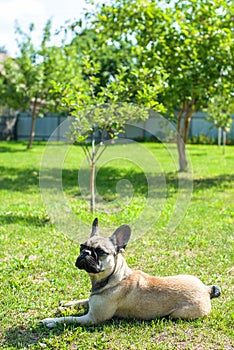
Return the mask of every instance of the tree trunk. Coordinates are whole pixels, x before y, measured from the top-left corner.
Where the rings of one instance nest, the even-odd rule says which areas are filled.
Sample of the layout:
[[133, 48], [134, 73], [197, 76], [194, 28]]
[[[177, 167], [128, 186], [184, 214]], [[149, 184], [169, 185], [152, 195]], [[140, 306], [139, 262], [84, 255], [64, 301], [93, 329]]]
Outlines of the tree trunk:
[[185, 171], [185, 170], [187, 167], [187, 163], [185, 151], [185, 146], [181, 133], [181, 121], [184, 113], [186, 109], [186, 104], [187, 103], [183, 102], [182, 108], [179, 113], [177, 117], [178, 121], [177, 122], [177, 145], [179, 160], [179, 170], [180, 172]]
[[36, 116], [37, 102], [37, 98], [36, 96], [33, 104], [33, 110], [31, 120], [32, 118], [31, 122], [31, 126], [30, 137], [27, 147], [28, 151], [31, 147], [34, 139], [35, 133], [35, 126]]
[[183, 140], [185, 144], [186, 144], [188, 132], [191, 120], [194, 113], [194, 112], [191, 108], [187, 113], [185, 117], [184, 125], [183, 134]]
[[186, 156], [186, 151], [185, 144], [181, 136], [178, 133], [177, 138], [177, 146], [179, 158], [179, 172], [183, 172], [187, 171], [187, 166], [188, 164]]
[[218, 131], [218, 147], [222, 146], [221, 145], [221, 139], [222, 135], [221, 137], [222, 133], [222, 130], [219, 126]]
[[[183, 172], [187, 171], [188, 164], [186, 154], [186, 144], [189, 127], [191, 119], [194, 113], [193, 104], [194, 106], [195, 101], [193, 100], [189, 106], [186, 102], [183, 102], [182, 108], [179, 113], [177, 119], [178, 119], [177, 128], [177, 146], [179, 158], [179, 172]], [[181, 124], [182, 118], [185, 113], [185, 116], [183, 125]]]
[[92, 136], [92, 147], [91, 162], [91, 166], [90, 183], [90, 209], [91, 213], [93, 213], [95, 209], [95, 134], [93, 131]]
[[[92, 214], [95, 210], [95, 172], [96, 164], [99, 159], [105, 150], [107, 146], [103, 146], [102, 150], [100, 150], [100, 144], [96, 149], [95, 144], [95, 131], [93, 131], [91, 135], [91, 141], [92, 143], [91, 152], [88, 147], [84, 146], [82, 148], [87, 158], [90, 162], [90, 210]], [[99, 155], [98, 153], [99, 150]]]
[[91, 165], [91, 169], [90, 186], [90, 195], [91, 193], [90, 202], [90, 209], [91, 213], [93, 213], [95, 209], [95, 162], [92, 162]]
[[226, 139], [226, 132], [227, 131], [223, 130], [223, 156], [225, 153]]

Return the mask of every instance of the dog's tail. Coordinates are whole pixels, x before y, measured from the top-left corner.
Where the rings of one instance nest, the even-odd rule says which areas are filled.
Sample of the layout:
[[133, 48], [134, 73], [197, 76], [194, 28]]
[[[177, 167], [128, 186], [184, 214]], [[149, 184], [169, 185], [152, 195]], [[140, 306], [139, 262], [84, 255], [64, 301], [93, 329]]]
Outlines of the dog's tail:
[[221, 294], [221, 288], [218, 286], [216, 286], [212, 285], [214, 286], [209, 286], [210, 299], [219, 297]]

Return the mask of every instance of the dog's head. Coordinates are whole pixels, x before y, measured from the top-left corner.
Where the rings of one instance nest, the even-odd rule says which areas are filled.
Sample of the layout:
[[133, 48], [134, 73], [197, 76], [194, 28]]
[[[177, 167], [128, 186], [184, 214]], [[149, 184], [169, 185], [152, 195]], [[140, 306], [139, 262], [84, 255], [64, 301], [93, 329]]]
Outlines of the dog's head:
[[79, 269], [83, 269], [91, 275], [96, 274], [108, 275], [108, 274], [112, 273], [115, 266], [115, 258], [117, 254], [122, 252], [125, 248], [129, 240], [131, 233], [130, 227], [127, 225], [122, 225], [114, 232], [110, 238], [101, 237], [98, 232], [98, 219], [93, 220], [91, 236], [85, 243], [81, 244], [80, 249], [80, 254], [77, 259], [75, 264]]

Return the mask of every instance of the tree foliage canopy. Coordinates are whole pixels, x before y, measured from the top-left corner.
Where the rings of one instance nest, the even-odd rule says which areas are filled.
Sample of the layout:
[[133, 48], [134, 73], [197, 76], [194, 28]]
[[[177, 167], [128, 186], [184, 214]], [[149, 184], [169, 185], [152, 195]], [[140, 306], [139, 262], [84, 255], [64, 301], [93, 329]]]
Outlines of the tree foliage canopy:
[[[162, 91], [159, 95], [159, 99], [167, 109], [175, 110], [182, 106], [182, 102], [193, 103], [195, 109], [202, 108], [207, 105], [207, 101], [216, 93], [220, 85], [229, 92], [232, 87], [234, 60], [234, 50], [233, 46], [234, 34], [234, 5], [232, 1], [208, 0], [182, 0], [173, 2], [141, 0], [114, 0], [107, 6], [103, 5], [96, 14], [98, 27], [102, 34], [102, 38], [114, 42], [116, 46], [127, 46], [131, 61], [127, 68], [129, 73], [136, 69], [139, 73], [143, 70], [143, 76], [147, 77], [148, 84], [162, 77], [164, 82]], [[130, 82], [130, 77], [124, 82]], [[138, 80], [142, 82], [142, 77]]]
[[[46, 102], [46, 108], [50, 110], [59, 108], [77, 116], [87, 106], [111, 103], [131, 103], [152, 108], [177, 121], [178, 147], [182, 161], [181, 170], [186, 169], [185, 148], [179, 145], [180, 140], [185, 144], [190, 121], [195, 111], [206, 108], [216, 100], [217, 107], [217, 96], [222, 96], [223, 100], [230, 101], [233, 95], [234, 63], [234, 4], [232, 0], [177, 0], [173, 1], [147, 0], [111, 0], [106, 4], [98, 5], [83, 22], [79, 19], [74, 23], [64, 27], [65, 36], [68, 32], [73, 35], [70, 43], [63, 41], [59, 47], [50, 45], [51, 22], [46, 23], [40, 48], [36, 49], [33, 45], [30, 34], [33, 29], [32, 25], [29, 34], [25, 34], [18, 28], [20, 56], [6, 64], [8, 83], [5, 87], [4, 99], [15, 107], [28, 109], [35, 98]], [[219, 112], [215, 118], [222, 118]]]

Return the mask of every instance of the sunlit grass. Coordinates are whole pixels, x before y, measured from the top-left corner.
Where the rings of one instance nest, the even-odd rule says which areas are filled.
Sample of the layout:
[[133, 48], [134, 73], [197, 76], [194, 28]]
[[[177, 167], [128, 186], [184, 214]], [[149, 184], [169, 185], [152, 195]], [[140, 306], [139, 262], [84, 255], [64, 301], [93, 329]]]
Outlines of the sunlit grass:
[[[174, 321], [163, 319], [146, 322], [123, 320], [112, 320], [96, 327], [57, 327], [51, 331], [37, 325], [39, 320], [47, 316], [53, 316], [60, 300], [83, 298], [88, 296], [90, 288], [89, 277], [82, 271], [78, 271], [74, 265], [78, 250], [78, 242], [55, 225], [48, 212], [40, 192], [39, 179], [41, 160], [46, 144], [35, 144], [31, 151], [26, 151], [26, 145], [22, 143], [0, 143], [1, 152], [0, 179], [0, 237], [1, 247], [0, 256], [1, 344], [6, 349], [21, 349], [29, 347], [33, 349], [202, 349], [229, 349], [233, 348], [233, 269], [234, 185], [234, 147], [227, 147], [225, 156], [217, 146], [188, 146], [193, 168], [193, 192], [186, 214], [180, 224], [173, 232], [164, 229], [177, 200], [178, 186], [178, 176], [174, 161], [162, 145], [154, 143], [144, 144], [147, 152], [151, 152], [157, 163], [154, 167], [149, 162], [143, 168], [135, 163], [134, 147], [120, 145], [114, 147], [120, 159], [105, 161], [105, 152], [97, 170], [97, 214], [100, 220], [100, 226], [111, 232], [121, 223], [129, 223], [133, 226], [140, 227], [139, 216], [145, 205], [148, 194], [146, 173], [153, 177], [157, 186], [152, 200], [160, 209], [154, 208], [158, 215], [144, 234], [133, 230], [133, 235], [125, 254], [126, 259], [131, 267], [138, 268], [155, 275], [168, 275], [180, 273], [187, 273], [197, 275], [207, 284], [216, 284], [222, 287], [222, 296], [212, 301], [213, 308], [210, 317], [192, 322]], [[80, 221], [84, 223], [83, 236], [87, 237], [90, 233], [85, 225], [89, 225], [94, 217], [89, 211], [89, 195], [87, 189], [82, 189], [77, 180], [79, 169], [88, 173], [84, 160], [84, 156], [79, 146], [72, 146], [63, 164], [62, 178], [64, 195], [71, 210]], [[145, 158], [145, 149], [136, 153], [138, 159]], [[150, 216], [155, 211], [152, 206]], [[70, 313], [78, 313], [74, 309]]]

